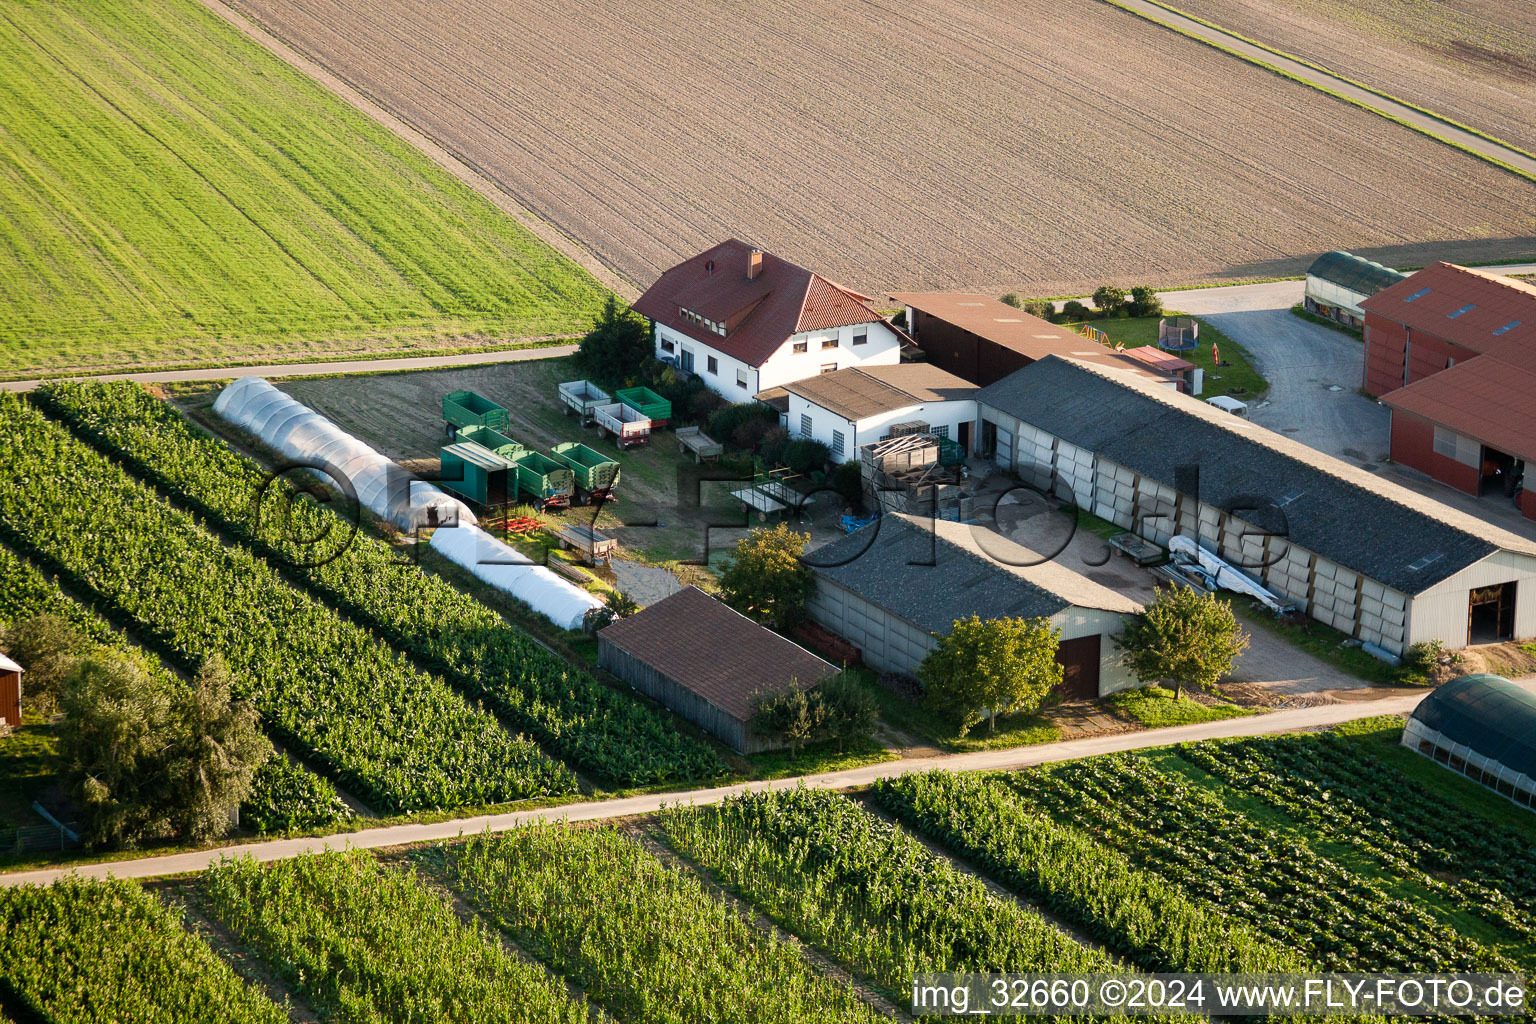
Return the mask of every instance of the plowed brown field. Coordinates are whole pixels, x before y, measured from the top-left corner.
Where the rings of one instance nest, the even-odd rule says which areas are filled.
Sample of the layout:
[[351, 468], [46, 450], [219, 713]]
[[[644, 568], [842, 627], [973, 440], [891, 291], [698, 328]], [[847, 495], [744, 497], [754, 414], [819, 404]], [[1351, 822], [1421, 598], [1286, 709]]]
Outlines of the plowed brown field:
[[854, 3], [825, 0], [519, 0], [236, 0], [235, 7], [425, 133], [642, 285], [675, 260], [729, 235], [742, 236], [862, 288], [1023, 288], [1038, 295], [1106, 280], [1167, 282], [1293, 272], [1319, 251], [1344, 246], [1392, 261], [1494, 258], [1536, 247], [1536, 187], [1471, 157], [1094, 0], [930, 0]]
[[1500, 138], [1526, 150], [1536, 153], [1536, 5], [1527, 0], [1202, 0], [1169, 0], [1176, 8], [1305, 59]]

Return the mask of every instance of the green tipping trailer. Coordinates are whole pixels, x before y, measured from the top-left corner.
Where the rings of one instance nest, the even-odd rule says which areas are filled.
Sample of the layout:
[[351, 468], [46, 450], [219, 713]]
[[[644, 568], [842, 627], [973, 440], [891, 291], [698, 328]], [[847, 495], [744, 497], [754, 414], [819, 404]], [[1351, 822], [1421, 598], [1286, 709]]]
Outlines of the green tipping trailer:
[[571, 469], [532, 449], [526, 449], [510, 459], [516, 467], [518, 487], [522, 493], [540, 508], [569, 506], [573, 497], [575, 488], [575, 475]]
[[578, 442], [565, 442], [555, 445], [551, 450], [551, 455], [554, 460], [572, 470], [579, 493], [584, 492], [589, 498], [600, 494], [610, 499], [620, 479], [620, 463]]
[[473, 442], [505, 458], [510, 459], [527, 448], [524, 444], [492, 428], [483, 426], [471, 426], [460, 429], [457, 440]]
[[442, 487], [482, 508], [491, 508], [508, 504], [516, 500], [519, 479], [517, 466], [508, 459], [474, 442], [460, 441], [440, 449], [440, 478], [438, 482]]
[[632, 388], [616, 390], [614, 398], [644, 414], [651, 422], [653, 428], [663, 428], [672, 416], [672, 403], [646, 387], [641, 386]]
[[441, 404], [447, 437], [454, 438], [458, 430], [472, 426], [480, 426], [500, 430], [509, 426], [509, 415], [506, 409], [494, 402], [470, 390], [458, 390], [443, 396]]

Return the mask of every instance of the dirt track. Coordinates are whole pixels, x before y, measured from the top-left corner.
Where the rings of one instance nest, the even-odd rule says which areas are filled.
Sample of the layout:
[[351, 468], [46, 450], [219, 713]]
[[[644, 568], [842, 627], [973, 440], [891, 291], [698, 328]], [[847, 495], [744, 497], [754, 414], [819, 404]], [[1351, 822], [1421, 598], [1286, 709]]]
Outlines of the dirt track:
[[[1532, 186], [1409, 131], [1092, 0], [930, 0], [919, 5], [848, 5], [827, 0], [773, 0], [723, 6], [702, 0], [540, 0], [508, 6], [481, 0], [387, 0], [363, 6], [335, 0], [234, 0], [235, 6], [427, 135], [632, 278], [644, 282], [673, 260], [729, 234], [751, 238], [860, 287], [1021, 287], [1034, 292], [1066, 291], [1103, 279], [1181, 281], [1293, 271], [1316, 252], [1342, 246], [1405, 264], [1440, 256], [1469, 260], [1533, 246]], [[1513, 243], [1412, 245], [1438, 239], [1512, 239]]]

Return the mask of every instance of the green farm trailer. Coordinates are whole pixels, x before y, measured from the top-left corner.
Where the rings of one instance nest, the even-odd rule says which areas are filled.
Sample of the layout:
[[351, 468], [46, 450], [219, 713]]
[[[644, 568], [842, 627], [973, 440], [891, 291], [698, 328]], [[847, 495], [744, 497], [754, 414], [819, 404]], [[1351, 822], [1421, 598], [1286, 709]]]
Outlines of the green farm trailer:
[[564, 508], [570, 506], [575, 490], [575, 475], [571, 469], [532, 449], [526, 449], [509, 460], [516, 466], [517, 481], [520, 492], [539, 508]]
[[458, 390], [443, 396], [441, 406], [447, 437], [454, 438], [459, 430], [471, 426], [481, 426], [499, 430], [505, 429], [509, 424], [509, 415], [506, 409], [481, 395], [469, 390]]
[[635, 409], [645, 415], [651, 422], [652, 428], [663, 428], [672, 416], [672, 404], [648, 388], [642, 386], [617, 390], [613, 395], [618, 401]]
[[480, 426], [470, 426], [459, 429], [457, 440], [473, 442], [508, 459], [527, 448], [524, 444], [490, 427]]
[[440, 449], [440, 486], [483, 509], [507, 505], [517, 500], [518, 472], [516, 465], [508, 459], [474, 442], [460, 441]]
[[557, 462], [571, 469], [574, 474], [578, 501], [591, 501], [597, 498], [612, 500], [620, 477], [620, 466], [618, 462], [578, 442], [564, 442], [551, 448], [551, 456]]

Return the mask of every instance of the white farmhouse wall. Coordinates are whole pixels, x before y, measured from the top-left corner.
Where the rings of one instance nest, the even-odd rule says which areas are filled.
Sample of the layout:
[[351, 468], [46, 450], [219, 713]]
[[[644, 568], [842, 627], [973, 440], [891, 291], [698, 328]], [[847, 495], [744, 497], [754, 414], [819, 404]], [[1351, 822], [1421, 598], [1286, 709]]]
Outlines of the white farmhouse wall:
[[[798, 334], [793, 336], [760, 366], [760, 390], [779, 386], [819, 374], [824, 366], [835, 363], [838, 369], [858, 366], [881, 365], [896, 365], [900, 360], [900, 338], [885, 322], [873, 322], [868, 324]], [[857, 346], [852, 345], [853, 334], [860, 329], [867, 330], [867, 342]], [[794, 353], [794, 343], [806, 342], [806, 352]], [[822, 342], [836, 339], [836, 348], [822, 349]]]
[[[975, 423], [976, 403], [972, 400], [945, 402], [920, 403], [857, 421], [852, 421], [792, 392], [789, 397], [788, 427], [792, 437], [821, 441], [827, 445], [834, 461], [840, 462], [854, 457], [859, 446], [875, 442], [888, 435], [891, 424], [923, 419], [933, 428], [947, 427], [949, 438], [959, 439], [961, 423]], [[844, 450], [839, 454], [834, 445], [833, 432], [842, 432], [845, 441]], [[811, 428], [809, 434], [804, 431], [804, 418], [809, 416]]]
[[[658, 357], [678, 361], [680, 365], [687, 365], [682, 357], [685, 352], [692, 354], [692, 371], [711, 389], [733, 403], [750, 401], [755, 394], [769, 385], [759, 385], [759, 374], [757, 369], [708, 345], [658, 323], [656, 327], [656, 353]], [[712, 355], [717, 360], [717, 369], [713, 373], [709, 369], [709, 359]], [[665, 347], [668, 342], [674, 347], [669, 353]], [[742, 379], [746, 380], [745, 388], [737, 382]]]
[[[654, 343], [656, 356], [686, 365], [685, 352], [692, 355], [692, 370], [712, 390], [734, 403], [749, 401], [757, 392], [819, 374], [823, 366], [835, 363], [838, 368], [872, 365], [894, 365], [900, 361], [900, 338], [886, 323], [880, 322], [794, 335], [757, 367], [730, 356], [707, 342], [702, 342], [657, 322], [655, 326]], [[860, 327], [866, 331], [867, 340], [861, 345], [852, 345], [854, 334]], [[807, 351], [799, 354], [793, 351], [796, 342], [805, 342]], [[836, 341], [836, 348], [822, 349], [822, 341]], [[710, 356], [716, 359], [717, 371], [709, 371]]]

